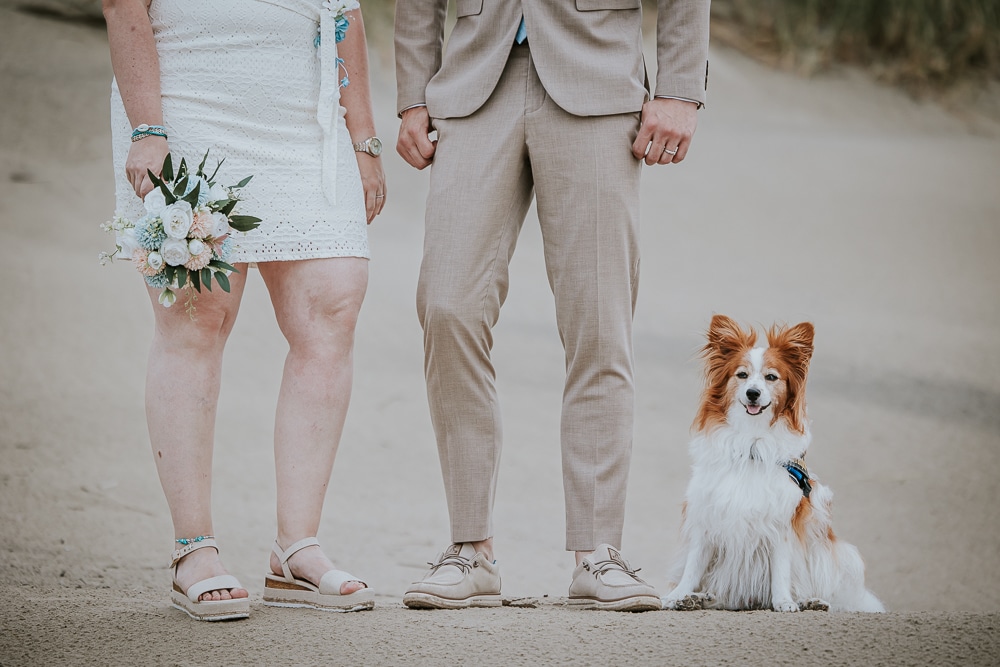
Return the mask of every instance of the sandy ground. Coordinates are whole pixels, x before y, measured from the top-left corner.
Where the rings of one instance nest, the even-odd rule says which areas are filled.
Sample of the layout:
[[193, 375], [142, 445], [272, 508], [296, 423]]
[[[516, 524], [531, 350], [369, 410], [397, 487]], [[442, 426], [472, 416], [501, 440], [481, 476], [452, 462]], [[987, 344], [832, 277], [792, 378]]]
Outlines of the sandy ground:
[[[665, 587], [688, 470], [686, 439], [701, 384], [695, 353], [712, 312], [752, 323], [814, 321], [818, 334], [809, 390], [814, 439], [810, 465], [836, 492], [837, 533], [858, 546], [867, 561], [869, 584], [891, 610], [887, 615], [666, 612], [635, 615], [572, 611], [562, 607], [572, 560], [562, 549], [564, 522], [557, 442], [563, 364], [536, 226], [529, 217], [514, 264], [511, 293], [495, 338], [507, 441], [497, 500], [497, 548], [510, 608], [457, 612], [411, 612], [400, 606], [402, 592], [448, 539], [444, 497], [424, 396], [420, 334], [413, 305], [427, 177], [387, 154], [390, 204], [372, 229], [371, 285], [359, 327], [356, 388], [320, 536], [339, 565], [363, 575], [379, 593], [376, 611], [350, 615], [266, 609], [260, 603], [264, 567], [275, 529], [271, 437], [273, 408], [285, 349], [259, 276], [252, 277], [226, 360], [215, 460], [215, 514], [226, 562], [252, 593], [253, 617], [242, 624], [196, 624], [167, 606], [170, 523], [148, 450], [143, 411], [144, 366], [152, 319], [139, 278], [125, 267], [101, 268], [95, 259], [111, 242], [97, 227], [113, 212], [107, 105], [110, 77], [106, 36], [98, 29], [16, 11], [0, 2], [0, 339], [0, 664], [427, 664], [443, 660], [497, 664], [606, 664], [996, 664], [1000, 659], [1000, 527], [996, 500], [1000, 475], [1000, 130], [990, 119], [952, 115], [846, 72], [805, 80], [771, 72], [725, 49], [712, 53], [711, 99], [687, 163], [644, 173], [642, 290], [636, 322], [639, 401], [624, 550], [653, 585]], [[383, 44], [374, 50], [378, 128], [391, 146], [396, 131], [390, 49]]]

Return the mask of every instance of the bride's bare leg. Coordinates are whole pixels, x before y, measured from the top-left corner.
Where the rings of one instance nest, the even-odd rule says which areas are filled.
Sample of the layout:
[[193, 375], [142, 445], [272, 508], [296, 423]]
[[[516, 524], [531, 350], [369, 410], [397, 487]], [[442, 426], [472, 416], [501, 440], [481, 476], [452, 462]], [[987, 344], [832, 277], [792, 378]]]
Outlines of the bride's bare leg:
[[[268, 288], [279, 325], [289, 345], [277, 407], [275, 430], [278, 542], [283, 549], [305, 537], [315, 536], [319, 528], [322, 507], [349, 405], [353, 375], [353, 347], [355, 326], [367, 287], [368, 263], [364, 258], [342, 258], [265, 263], [260, 265], [261, 274]], [[292, 556], [288, 563], [295, 575], [316, 584], [333, 565], [318, 547], [308, 547]], [[343, 595], [364, 587], [360, 582], [346, 582], [340, 590]], [[271, 570], [278, 573], [282, 572], [277, 558], [272, 553]]]
[[[227, 294], [217, 287], [211, 292], [203, 290], [198, 296], [194, 321], [185, 311], [183, 291], [170, 309], [156, 303], [160, 290], [149, 289], [155, 320], [154, 335], [148, 362], [145, 402], [149, 434], [157, 470], [173, 521], [175, 538], [188, 538], [213, 534], [211, 510], [211, 474], [216, 410], [220, 388], [223, 349], [236, 317], [246, 278], [247, 265], [238, 265], [239, 272], [230, 275], [231, 293]], [[182, 559], [177, 568], [177, 582], [185, 590], [195, 582], [226, 573], [215, 549], [198, 549]], [[203, 594], [202, 601], [248, 597], [245, 589], [223, 589]]]

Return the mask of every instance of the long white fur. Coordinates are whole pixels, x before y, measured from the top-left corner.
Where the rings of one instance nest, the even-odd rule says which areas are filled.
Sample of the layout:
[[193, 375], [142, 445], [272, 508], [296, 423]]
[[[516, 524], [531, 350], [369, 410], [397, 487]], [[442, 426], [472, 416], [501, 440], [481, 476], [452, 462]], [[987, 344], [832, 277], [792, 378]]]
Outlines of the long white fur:
[[804, 541], [794, 532], [792, 520], [804, 494], [781, 464], [804, 456], [812, 439], [807, 426], [803, 434], [792, 432], [782, 418], [773, 423], [771, 409], [750, 416], [740, 398], [746, 399], [746, 389], [753, 387], [761, 391], [759, 405], [771, 403], [763, 366], [764, 348], [754, 348], [747, 356], [748, 378], [740, 382], [736, 400], [728, 407], [726, 422], [706, 432], [697, 432], [690, 444], [692, 475], [686, 494], [686, 510], [682, 530], [682, 549], [671, 580], [678, 583], [663, 599], [664, 609], [677, 608], [686, 597], [695, 596], [704, 606], [731, 610], [772, 608], [777, 611], [795, 612], [811, 601], [824, 601], [832, 611], [884, 612], [883, 604], [864, 586], [864, 565], [856, 547], [830, 537], [832, 492], [811, 475], [811, 510]]

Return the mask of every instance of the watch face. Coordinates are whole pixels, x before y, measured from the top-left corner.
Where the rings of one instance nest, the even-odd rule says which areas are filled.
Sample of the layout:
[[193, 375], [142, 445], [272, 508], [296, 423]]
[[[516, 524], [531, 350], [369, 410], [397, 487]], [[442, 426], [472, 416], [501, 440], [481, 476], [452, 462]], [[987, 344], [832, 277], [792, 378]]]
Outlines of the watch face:
[[382, 143], [378, 137], [372, 137], [368, 142], [368, 151], [371, 155], [375, 156], [379, 156], [382, 151]]

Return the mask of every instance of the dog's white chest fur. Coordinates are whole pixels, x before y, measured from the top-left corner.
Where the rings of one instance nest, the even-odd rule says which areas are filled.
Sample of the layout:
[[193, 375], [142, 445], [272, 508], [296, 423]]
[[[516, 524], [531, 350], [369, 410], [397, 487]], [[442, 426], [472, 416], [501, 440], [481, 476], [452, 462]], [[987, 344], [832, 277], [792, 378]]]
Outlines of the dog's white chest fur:
[[687, 535], [702, 544], [710, 555], [702, 582], [702, 589], [716, 594], [718, 606], [732, 609], [771, 608], [770, 553], [792, 538], [792, 519], [803, 493], [781, 464], [802, 455], [808, 444], [808, 435], [792, 437], [786, 431], [780, 439], [773, 433], [748, 435], [730, 427], [726, 427], [692, 441], [693, 473], [687, 492], [685, 532], [697, 531], [698, 535]]

